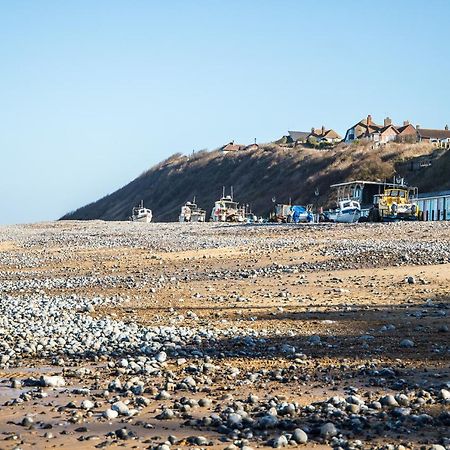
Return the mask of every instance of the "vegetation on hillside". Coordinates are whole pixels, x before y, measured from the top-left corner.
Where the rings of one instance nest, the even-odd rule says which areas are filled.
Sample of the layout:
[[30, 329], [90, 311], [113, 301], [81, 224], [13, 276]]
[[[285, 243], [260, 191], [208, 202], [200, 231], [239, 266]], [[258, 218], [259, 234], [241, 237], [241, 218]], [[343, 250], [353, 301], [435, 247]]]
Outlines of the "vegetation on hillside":
[[[272, 199], [276, 198], [276, 202], [285, 203], [291, 198], [294, 203], [303, 204], [313, 203], [327, 207], [334, 205], [333, 192], [328, 188], [331, 184], [358, 179], [389, 181], [395, 174], [403, 175], [409, 184], [417, 185], [420, 189], [429, 191], [449, 188], [450, 159], [449, 151], [438, 150], [430, 145], [392, 143], [375, 149], [368, 143], [356, 143], [351, 145], [340, 144], [333, 149], [320, 151], [304, 147], [288, 148], [273, 144], [262, 145], [258, 151], [242, 151], [234, 153], [210, 152], [203, 151], [190, 156], [176, 154], [158, 164], [116, 192], [66, 215], [61, 219], [83, 219], [124, 220], [129, 217], [132, 207], [143, 200], [146, 206], [152, 209], [155, 221], [173, 221], [177, 219], [181, 205], [195, 196], [199, 206], [207, 210], [208, 216], [214, 203], [221, 195], [223, 186], [234, 186], [235, 200], [250, 205], [254, 213], [266, 216], [273, 207]], [[413, 158], [426, 155], [434, 160], [432, 165], [415, 172], [409, 171], [407, 162]], [[314, 196], [317, 189], [320, 196]]]

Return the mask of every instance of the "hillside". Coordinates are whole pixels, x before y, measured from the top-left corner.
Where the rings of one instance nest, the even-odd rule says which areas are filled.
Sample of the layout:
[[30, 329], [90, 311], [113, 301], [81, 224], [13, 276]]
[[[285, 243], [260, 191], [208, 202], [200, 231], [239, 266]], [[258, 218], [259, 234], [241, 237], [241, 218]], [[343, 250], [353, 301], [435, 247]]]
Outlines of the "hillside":
[[[312, 203], [316, 201], [314, 190], [319, 189], [318, 205], [329, 206], [333, 204], [333, 194], [329, 188], [330, 184], [357, 179], [383, 180], [392, 178], [395, 172], [404, 177], [409, 184], [418, 186], [420, 191], [430, 191], [450, 189], [450, 153], [424, 144], [399, 144], [393, 143], [376, 149], [367, 144], [340, 145], [331, 150], [319, 151], [307, 148], [286, 148], [271, 144], [261, 146], [257, 151], [245, 151], [224, 154], [218, 151], [200, 152], [192, 156], [174, 155], [147, 171], [119, 190], [62, 217], [63, 220], [88, 220], [92, 219], [115, 220], [126, 220], [130, 215], [131, 209], [143, 199], [146, 206], [152, 209], [155, 221], [173, 221], [177, 219], [181, 205], [195, 196], [199, 206], [206, 209], [209, 214], [214, 203], [221, 195], [223, 186], [234, 186], [235, 200], [251, 205], [253, 212], [259, 215], [266, 215], [273, 208], [272, 197], [278, 202], [287, 202], [291, 196], [293, 202], [300, 204]], [[411, 159], [427, 154], [432, 161], [431, 166], [411, 172]]]

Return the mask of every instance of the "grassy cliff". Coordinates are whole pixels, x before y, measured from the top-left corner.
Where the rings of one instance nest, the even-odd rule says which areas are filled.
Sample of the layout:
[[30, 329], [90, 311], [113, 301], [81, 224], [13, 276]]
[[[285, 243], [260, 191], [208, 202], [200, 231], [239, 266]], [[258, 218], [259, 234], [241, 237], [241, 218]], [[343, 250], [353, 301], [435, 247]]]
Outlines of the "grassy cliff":
[[[329, 188], [330, 184], [357, 179], [379, 180], [390, 179], [396, 173], [404, 177], [410, 185], [417, 185], [421, 191], [450, 189], [450, 152], [436, 149], [430, 145], [420, 144], [392, 144], [373, 149], [370, 144], [340, 145], [331, 150], [319, 151], [303, 147], [287, 148], [272, 144], [262, 145], [258, 151], [244, 151], [225, 154], [219, 151], [201, 152], [189, 157], [177, 154], [158, 164], [115, 192], [63, 216], [64, 220], [87, 220], [91, 219], [124, 220], [130, 216], [131, 208], [143, 199], [146, 206], [152, 209], [155, 221], [173, 221], [177, 219], [181, 205], [195, 196], [200, 207], [205, 208], [209, 214], [214, 203], [221, 195], [223, 186], [233, 186], [236, 200], [250, 205], [256, 214], [265, 215], [273, 208], [272, 200], [274, 196], [277, 202], [286, 203], [291, 196], [293, 202], [300, 204], [312, 203], [317, 200], [320, 205], [329, 206], [333, 204], [333, 194]], [[410, 161], [425, 155], [432, 161], [432, 165], [412, 172]], [[317, 188], [320, 194], [316, 200], [314, 192]]]

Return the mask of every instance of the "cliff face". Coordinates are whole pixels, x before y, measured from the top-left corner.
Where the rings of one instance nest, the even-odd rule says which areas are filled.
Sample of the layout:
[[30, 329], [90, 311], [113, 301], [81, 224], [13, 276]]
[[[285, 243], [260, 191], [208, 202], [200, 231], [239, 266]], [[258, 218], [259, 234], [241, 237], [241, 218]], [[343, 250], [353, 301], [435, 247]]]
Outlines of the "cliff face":
[[[302, 204], [315, 203], [325, 206], [333, 205], [333, 193], [329, 188], [330, 184], [357, 179], [382, 180], [391, 179], [395, 173], [404, 177], [408, 184], [418, 186], [420, 190], [432, 191], [450, 189], [450, 151], [437, 150], [429, 145], [415, 144], [391, 144], [374, 150], [369, 144], [340, 145], [333, 150], [319, 151], [303, 147], [285, 148], [270, 144], [255, 151], [243, 151], [225, 154], [219, 151], [201, 152], [189, 157], [177, 154], [155, 166], [115, 192], [63, 216], [61, 220], [125, 220], [129, 217], [133, 206], [144, 200], [145, 206], [152, 209], [154, 221], [176, 221], [181, 205], [195, 196], [199, 206], [207, 210], [208, 219], [214, 202], [222, 195], [222, 186], [233, 186], [236, 201], [251, 205], [254, 214], [266, 216], [273, 207], [272, 199], [276, 198], [276, 202], [285, 203], [291, 198], [294, 203]], [[431, 160], [430, 166], [413, 171], [411, 162], [422, 155]], [[320, 192], [317, 198], [314, 193], [316, 189]]]

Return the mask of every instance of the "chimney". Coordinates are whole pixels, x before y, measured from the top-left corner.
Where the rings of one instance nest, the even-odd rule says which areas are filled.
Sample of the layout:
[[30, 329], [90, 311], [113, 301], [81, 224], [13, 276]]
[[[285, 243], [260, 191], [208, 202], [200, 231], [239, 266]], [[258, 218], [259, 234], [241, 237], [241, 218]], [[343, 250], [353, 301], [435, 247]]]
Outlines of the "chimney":
[[448, 131], [449, 129], [448, 123], [445, 127], [445, 130]]
[[369, 114], [367, 117], [367, 125], [371, 125], [372, 123], [372, 116]]
[[386, 127], [392, 124], [392, 120], [388, 117], [387, 116], [384, 120], [384, 127]]
[[321, 132], [322, 130], [322, 135], [325, 135], [325, 128], [322, 124]]
[[410, 124], [411, 123], [407, 120], [406, 120], [404, 121], [403, 122], [403, 126], [406, 126]]
[[313, 126], [311, 129], [311, 134], [315, 134], [315, 130]]
[[415, 128], [418, 129], [420, 129], [420, 125], [418, 123]]

